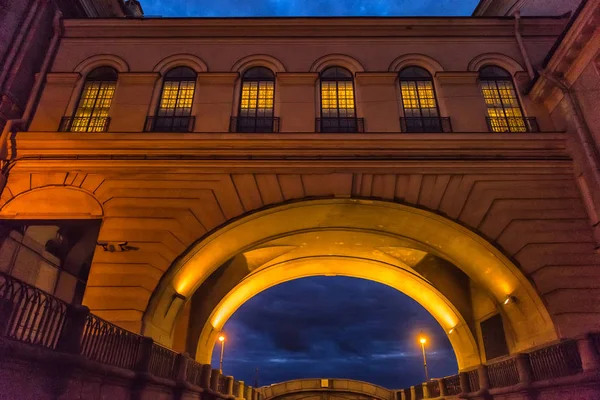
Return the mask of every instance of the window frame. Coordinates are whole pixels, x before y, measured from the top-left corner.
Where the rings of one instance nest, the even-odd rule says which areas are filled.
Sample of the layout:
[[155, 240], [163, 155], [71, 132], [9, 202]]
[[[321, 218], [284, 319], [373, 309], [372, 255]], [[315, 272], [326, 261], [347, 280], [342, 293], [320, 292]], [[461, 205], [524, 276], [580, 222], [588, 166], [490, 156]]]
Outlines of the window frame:
[[[165, 74], [162, 81], [157, 103], [153, 116], [148, 118], [151, 121], [146, 123], [145, 131], [165, 131], [169, 132], [178, 131], [191, 131], [191, 128], [196, 118], [192, 115], [197, 83], [198, 73], [193, 68], [183, 65], [171, 67]], [[180, 99], [181, 87], [181, 82], [193, 82], [193, 92], [190, 101], [189, 114], [185, 115], [177, 115], [177, 104]], [[173, 108], [165, 108], [161, 107], [167, 82], [178, 82], [177, 90]], [[168, 76], [177, 70], [186, 70], [193, 73], [194, 77], [188, 77]], [[171, 120], [171, 127], [166, 127], [162, 124], [156, 124], [161, 120]], [[161, 115], [161, 111], [167, 110], [172, 110], [174, 115]], [[177, 126], [173, 125], [176, 119], [181, 120]], [[180, 109], [184, 109], [188, 107], [180, 107]], [[180, 122], [187, 122], [185, 125]]]
[[[276, 75], [274, 71], [267, 67], [258, 65], [248, 68], [241, 76], [238, 101], [237, 114], [232, 120], [230, 131], [234, 132], [257, 133], [266, 133], [278, 131], [278, 118], [275, 117], [275, 105]], [[244, 88], [246, 83], [253, 83], [257, 83], [256, 90], [256, 96], [254, 99], [256, 102], [256, 107], [252, 108], [243, 108], [242, 104], [244, 97]], [[271, 108], [262, 108], [258, 107], [260, 97], [261, 83], [267, 83], [271, 82], [272, 85]], [[264, 76], [247, 77], [252, 71], [260, 71], [264, 72]], [[268, 110], [270, 115], [259, 115], [259, 112], [264, 112]], [[254, 115], [243, 115], [253, 111]], [[252, 98], [248, 97], [249, 102]]]
[[[402, 103], [402, 107], [404, 118], [441, 118], [441, 117], [435, 84], [432, 74], [426, 69], [422, 67], [414, 65], [410, 65], [403, 68], [398, 74], [398, 78], [400, 90], [400, 96]], [[407, 116], [406, 112], [406, 108], [404, 102], [404, 98], [402, 94], [402, 82], [419, 82], [419, 81], [423, 82], [424, 81], [430, 82], [431, 84], [433, 94], [433, 98], [435, 105], [436, 116], [423, 116], [423, 109], [431, 109], [429, 108], [421, 108], [421, 98], [419, 95], [418, 85], [415, 85], [417, 97], [418, 102], [419, 106], [418, 108], [420, 116], [418, 117], [411, 117]], [[416, 68], [426, 72], [429, 77], [416, 77], [402, 78], [402, 72], [410, 68]]]
[[[319, 73], [319, 80], [320, 118], [323, 119], [329, 118], [334, 119], [340, 119], [349, 118], [358, 119], [357, 113], [356, 94], [355, 86], [354, 77], [351, 71], [346, 68], [337, 65], [333, 65], [325, 68]], [[353, 117], [340, 117], [339, 96], [339, 86], [338, 82], [348, 82], [348, 81], [352, 83], [353, 105]], [[336, 109], [337, 117], [323, 116], [323, 82], [336, 82], [336, 103], [337, 105]], [[323, 73], [329, 70], [336, 68], [346, 71], [350, 77], [332, 78], [323, 77]], [[344, 110], [349, 110], [347, 109], [341, 109]]]

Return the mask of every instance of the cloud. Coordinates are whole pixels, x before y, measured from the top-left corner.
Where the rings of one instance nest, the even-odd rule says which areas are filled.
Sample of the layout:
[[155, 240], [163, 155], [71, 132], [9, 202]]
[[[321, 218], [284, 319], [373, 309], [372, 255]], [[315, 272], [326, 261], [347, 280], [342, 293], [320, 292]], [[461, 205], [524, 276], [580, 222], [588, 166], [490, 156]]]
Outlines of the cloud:
[[[316, 377], [347, 378], [367, 381], [391, 388], [399, 388], [423, 381], [422, 356], [414, 337], [423, 329], [433, 340], [428, 356], [428, 362], [432, 376], [445, 376], [455, 373], [457, 368], [454, 354], [442, 329], [428, 312], [411, 299], [394, 289], [369, 281], [343, 277], [313, 277], [288, 282], [274, 287], [250, 299], [233, 315], [224, 328], [228, 335], [224, 366], [226, 373], [253, 384], [256, 366], [259, 368], [260, 386], [292, 379]], [[212, 364], [217, 366], [219, 350], [216, 346]]]
[[418, 1], [408, 0], [222, 0], [218, 1], [198, 0], [190, 0], [178, 2], [161, 0], [141, 0], [146, 15], [161, 15], [167, 17], [190, 17], [194, 16], [209, 17], [232, 17], [277, 16], [285, 17], [302, 16], [399, 16], [410, 15], [415, 16], [438, 15], [469, 15], [479, 0], [422, 0]]

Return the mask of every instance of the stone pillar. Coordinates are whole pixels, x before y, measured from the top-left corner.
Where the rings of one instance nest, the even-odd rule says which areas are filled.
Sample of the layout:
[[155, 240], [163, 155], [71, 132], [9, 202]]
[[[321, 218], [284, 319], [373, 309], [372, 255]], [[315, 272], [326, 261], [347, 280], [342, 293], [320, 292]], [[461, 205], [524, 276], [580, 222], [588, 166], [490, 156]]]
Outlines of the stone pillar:
[[79, 98], [80, 93], [73, 93], [79, 79], [83, 79], [79, 73], [50, 73], [46, 75], [46, 81], [33, 119], [29, 127], [29, 131], [48, 131], [55, 132], [58, 130], [62, 117], [71, 115], [73, 111], [68, 108], [73, 94]]
[[400, 106], [398, 92], [396, 85], [398, 74], [395, 72], [358, 72], [356, 75], [356, 102], [358, 117], [363, 117], [365, 121], [365, 132], [399, 132], [400, 128], [400, 114], [399, 110]]
[[227, 376], [226, 379], [226, 394], [229, 395], [234, 395], [233, 390], [234, 379], [233, 376]]
[[219, 380], [221, 373], [219, 369], [212, 369], [211, 373], [210, 382], [210, 389], [215, 392], [218, 392], [218, 388]]
[[468, 393], [470, 392], [470, 388], [468, 376], [466, 372], [460, 372], [459, 375], [459, 379], [461, 391], [463, 394]]
[[211, 384], [212, 366], [209, 364], [204, 364], [202, 365], [200, 385], [202, 388], [207, 389], [211, 388]]
[[87, 319], [90, 313], [89, 308], [85, 306], [72, 306], [67, 309], [66, 319], [66, 323], [57, 344], [57, 350], [60, 351], [72, 354], [80, 354], [81, 350], [81, 343]]
[[477, 369], [478, 376], [479, 382], [479, 389], [482, 390], [488, 390], [490, 386], [488, 373], [487, 370], [487, 366], [483, 365], [479, 365]]
[[519, 382], [522, 384], [529, 385], [533, 380], [533, 372], [529, 360], [529, 355], [524, 353], [520, 353], [515, 356], [515, 361], [519, 377]]
[[444, 396], [448, 395], [446, 383], [444, 379], [438, 379], [437, 382], [439, 388], [440, 396]]
[[412, 399], [416, 399], [416, 390], [415, 386], [411, 386], [410, 389], [410, 398]]
[[229, 132], [229, 126], [230, 120], [234, 106], [233, 104], [235, 83], [239, 75], [237, 72], [233, 73], [215, 73], [205, 72], [198, 74], [193, 106], [192, 115], [196, 117], [194, 132]]
[[275, 108], [276, 116], [281, 116], [280, 125], [280, 132], [315, 132], [315, 120], [318, 116], [316, 112], [319, 106], [315, 103], [319, 97], [318, 73], [277, 73]]
[[581, 358], [583, 371], [595, 371], [600, 370], [600, 355], [598, 352], [600, 349], [597, 349], [594, 344], [593, 339], [591, 334], [587, 334], [583, 336], [576, 339], [577, 343], [578, 350]]
[[247, 386], [245, 392], [245, 397], [244, 395], [245, 400], [252, 400], [252, 396], [253, 390], [252, 386]]
[[154, 342], [152, 338], [147, 337], [143, 337], [140, 343], [138, 353], [138, 358], [137, 362], [136, 369], [141, 372], [148, 372], [149, 370], [153, 346]]
[[239, 398], [243, 399], [245, 394], [245, 388], [244, 381], [239, 381], [239, 385], [238, 392], [233, 394], [237, 397], [235, 398]]
[[440, 86], [437, 94], [440, 105], [440, 112], [450, 117], [454, 132], [488, 132], [486, 121], [487, 109], [480, 87], [478, 79], [479, 75], [477, 72], [437, 72], [435, 77]]
[[187, 381], [187, 370], [190, 358], [188, 353], [181, 353], [177, 355], [176, 364], [176, 381], [183, 382]]
[[120, 73], [109, 113], [111, 120], [108, 129], [111, 132], [143, 132], [147, 115], [154, 115], [154, 110], [150, 110], [150, 105], [156, 83], [160, 77], [159, 73], [153, 72], [151, 73]]
[[425, 382], [422, 384], [423, 398], [431, 398], [428, 385], [427, 382]]

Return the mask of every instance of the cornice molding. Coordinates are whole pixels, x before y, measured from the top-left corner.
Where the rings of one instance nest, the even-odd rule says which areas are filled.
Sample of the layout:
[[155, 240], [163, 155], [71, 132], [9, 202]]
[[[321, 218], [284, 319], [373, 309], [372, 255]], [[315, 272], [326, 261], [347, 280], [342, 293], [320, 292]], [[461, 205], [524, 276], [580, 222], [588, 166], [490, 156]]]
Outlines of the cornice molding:
[[155, 84], [156, 80], [160, 78], [160, 73], [120, 73], [118, 76], [118, 82], [126, 84]]
[[217, 73], [207, 72], [202, 73], [198, 73], [197, 78], [198, 84], [228, 85], [233, 85], [239, 76], [239, 72], [221, 72]]
[[449, 85], [453, 84], [458, 85], [469, 85], [476, 84], [479, 77], [479, 72], [459, 71], [451, 71], [443, 72], [444, 71], [435, 73], [435, 77], [440, 84], [445, 84]]
[[63, 85], [74, 85], [82, 76], [78, 73], [58, 73], [50, 73], [46, 74], [45, 79], [46, 79], [46, 83], [50, 84]]
[[388, 85], [393, 84], [398, 77], [398, 72], [357, 72], [356, 77], [357, 82], [361, 85]]
[[319, 74], [315, 72], [297, 73], [287, 73], [277, 73], [277, 82], [281, 84], [290, 85], [312, 85], [319, 79]]

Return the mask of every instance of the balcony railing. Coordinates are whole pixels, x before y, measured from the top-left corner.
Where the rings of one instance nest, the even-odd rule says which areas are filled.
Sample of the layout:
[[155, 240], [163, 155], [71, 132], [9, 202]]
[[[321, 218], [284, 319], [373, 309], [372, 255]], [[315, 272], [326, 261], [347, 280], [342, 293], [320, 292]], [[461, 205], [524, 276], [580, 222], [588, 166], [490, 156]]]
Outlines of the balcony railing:
[[454, 375], [449, 377], [443, 378], [445, 386], [446, 386], [447, 394], [450, 395], [457, 395], [461, 393], [461, 391], [460, 380], [459, 375]]
[[488, 365], [487, 370], [489, 380], [490, 388], [500, 388], [515, 385], [519, 383], [519, 376], [515, 358], [508, 359]]
[[467, 374], [469, 384], [470, 392], [476, 392], [480, 390], [480, 386], [479, 379], [478, 371], [476, 369], [474, 370], [468, 371]]
[[107, 132], [110, 121], [110, 117], [62, 117], [58, 130], [60, 132]]
[[498, 133], [519, 132], [523, 133], [530, 132], [540, 132], [536, 118], [532, 117], [486, 117], [487, 125], [490, 132]]
[[231, 117], [230, 124], [230, 132], [249, 133], [262, 133], [279, 132], [279, 117]]
[[148, 372], [155, 376], [168, 379], [177, 379], [174, 375], [176, 368], [177, 353], [156, 343], [153, 343], [152, 347]]
[[448, 117], [400, 117], [400, 123], [402, 132], [413, 133], [435, 133], [442, 132], [447, 133], [452, 131], [451, 119]]
[[192, 132], [195, 124], [195, 116], [153, 116], [151, 117], [147, 117], [144, 129], [145, 132]]
[[351, 117], [352, 118], [316, 118], [316, 132], [327, 133], [357, 133], [364, 132], [364, 119]]
[[535, 381], [545, 380], [565, 376], [576, 374], [582, 372], [582, 362], [578, 351], [576, 341], [567, 341], [548, 347], [534, 351], [529, 354], [529, 360], [533, 373], [533, 377]]

